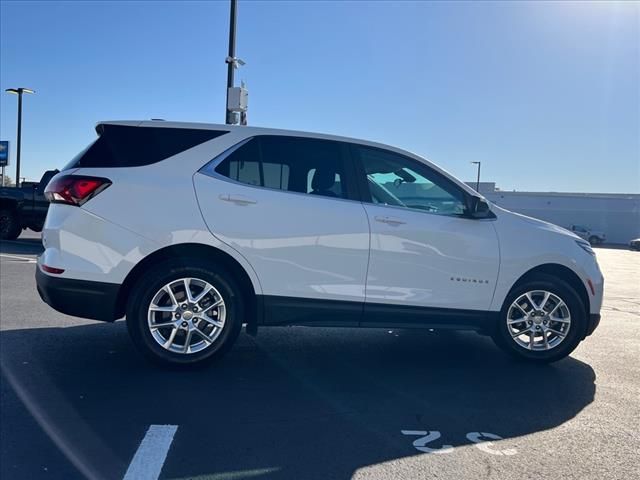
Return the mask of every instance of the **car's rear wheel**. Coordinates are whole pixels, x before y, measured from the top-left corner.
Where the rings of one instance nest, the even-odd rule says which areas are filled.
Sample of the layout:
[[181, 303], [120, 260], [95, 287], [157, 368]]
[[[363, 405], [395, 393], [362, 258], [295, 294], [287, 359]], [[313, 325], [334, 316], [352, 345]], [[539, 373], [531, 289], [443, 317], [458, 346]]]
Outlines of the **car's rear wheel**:
[[222, 269], [214, 265], [204, 265], [198, 260], [176, 262], [167, 262], [150, 270], [140, 277], [134, 286], [127, 305], [127, 325], [132, 339], [143, 354], [153, 361], [171, 365], [189, 365], [213, 360], [220, 357], [230, 349], [239, 334], [243, 320], [243, 307], [240, 291], [231, 277]]
[[0, 239], [5, 240], [14, 240], [18, 238], [21, 232], [21, 229], [19, 224], [18, 217], [15, 211], [11, 209], [0, 209]]
[[582, 301], [574, 288], [561, 279], [545, 274], [538, 274], [514, 288], [507, 297], [502, 308], [494, 334], [494, 338], [497, 344], [509, 353], [521, 359], [542, 363], [557, 361], [569, 355], [577, 346], [584, 336], [587, 323], [585, 308]]
[[602, 243], [602, 241], [599, 237], [595, 236], [591, 236], [590, 238], [589, 236], [589, 243], [592, 245], [598, 245]]

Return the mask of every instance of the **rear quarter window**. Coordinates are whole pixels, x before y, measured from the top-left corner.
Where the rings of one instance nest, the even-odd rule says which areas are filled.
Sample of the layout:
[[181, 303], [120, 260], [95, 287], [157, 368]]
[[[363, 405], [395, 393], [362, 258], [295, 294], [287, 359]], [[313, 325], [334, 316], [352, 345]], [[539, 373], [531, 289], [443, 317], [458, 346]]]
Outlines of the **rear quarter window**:
[[133, 167], [153, 164], [227, 133], [228, 132], [219, 130], [155, 127], [142, 127], [115, 125], [99, 125], [98, 130], [99, 138], [73, 158], [63, 169], [84, 168]]

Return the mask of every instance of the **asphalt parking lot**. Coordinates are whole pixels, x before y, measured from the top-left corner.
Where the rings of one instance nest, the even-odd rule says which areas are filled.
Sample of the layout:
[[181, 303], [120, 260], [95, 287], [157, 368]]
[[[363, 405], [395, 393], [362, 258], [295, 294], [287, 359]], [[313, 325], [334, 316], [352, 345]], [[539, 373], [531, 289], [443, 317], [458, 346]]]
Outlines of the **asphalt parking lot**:
[[275, 328], [260, 330], [256, 338], [242, 334], [232, 352], [216, 365], [191, 371], [164, 370], [145, 363], [129, 340], [124, 323], [106, 324], [67, 317], [54, 311], [38, 299], [34, 284], [35, 257], [40, 249], [38, 237], [32, 233], [17, 241], [0, 243], [0, 358], [2, 373], [0, 413], [0, 477], [6, 479], [145, 478], [139, 474], [159, 471], [162, 479], [398, 479], [529, 478], [622, 479], [637, 478], [640, 462], [640, 253], [621, 249], [596, 249], [607, 282], [601, 326], [567, 359], [548, 366], [535, 366], [514, 362], [499, 351], [490, 340], [473, 333], [341, 329]]

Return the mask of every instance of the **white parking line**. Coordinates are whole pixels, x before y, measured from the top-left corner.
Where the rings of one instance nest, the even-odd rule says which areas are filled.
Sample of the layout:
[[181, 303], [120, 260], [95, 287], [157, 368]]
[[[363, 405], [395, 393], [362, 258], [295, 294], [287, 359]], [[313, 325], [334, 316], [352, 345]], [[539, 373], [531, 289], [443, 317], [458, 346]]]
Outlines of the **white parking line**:
[[122, 480], [157, 480], [160, 474], [173, 439], [178, 427], [174, 425], [151, 425], [136, 452]]
[[6, 258], [10, 259], [23, 261], [27, 263], [36, 263], [36, 260], [32, 258], [12, 255], [6, 254], [0, 254], [0, 257]]

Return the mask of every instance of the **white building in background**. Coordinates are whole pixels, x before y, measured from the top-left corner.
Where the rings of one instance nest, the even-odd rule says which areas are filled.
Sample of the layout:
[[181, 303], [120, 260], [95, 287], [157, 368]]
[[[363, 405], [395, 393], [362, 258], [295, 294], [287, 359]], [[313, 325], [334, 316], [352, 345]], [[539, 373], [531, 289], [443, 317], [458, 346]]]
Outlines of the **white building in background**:
[[[629, 240], [640, 237], [640, 194], [563, 193], [549, 192], [534, 192], [504, 191], [497, 189], [494, 182], [480, 182], [479, 192], [492, 202], [506, 209], [550, 222], [568, 229], [573, 225], [579, 225], [587, 227], [592, 230], [605, 232], [607, 238], [607, 243], [628, 244]], [[475, 182], [467, 182], [473, 188], [477, 187]]]

